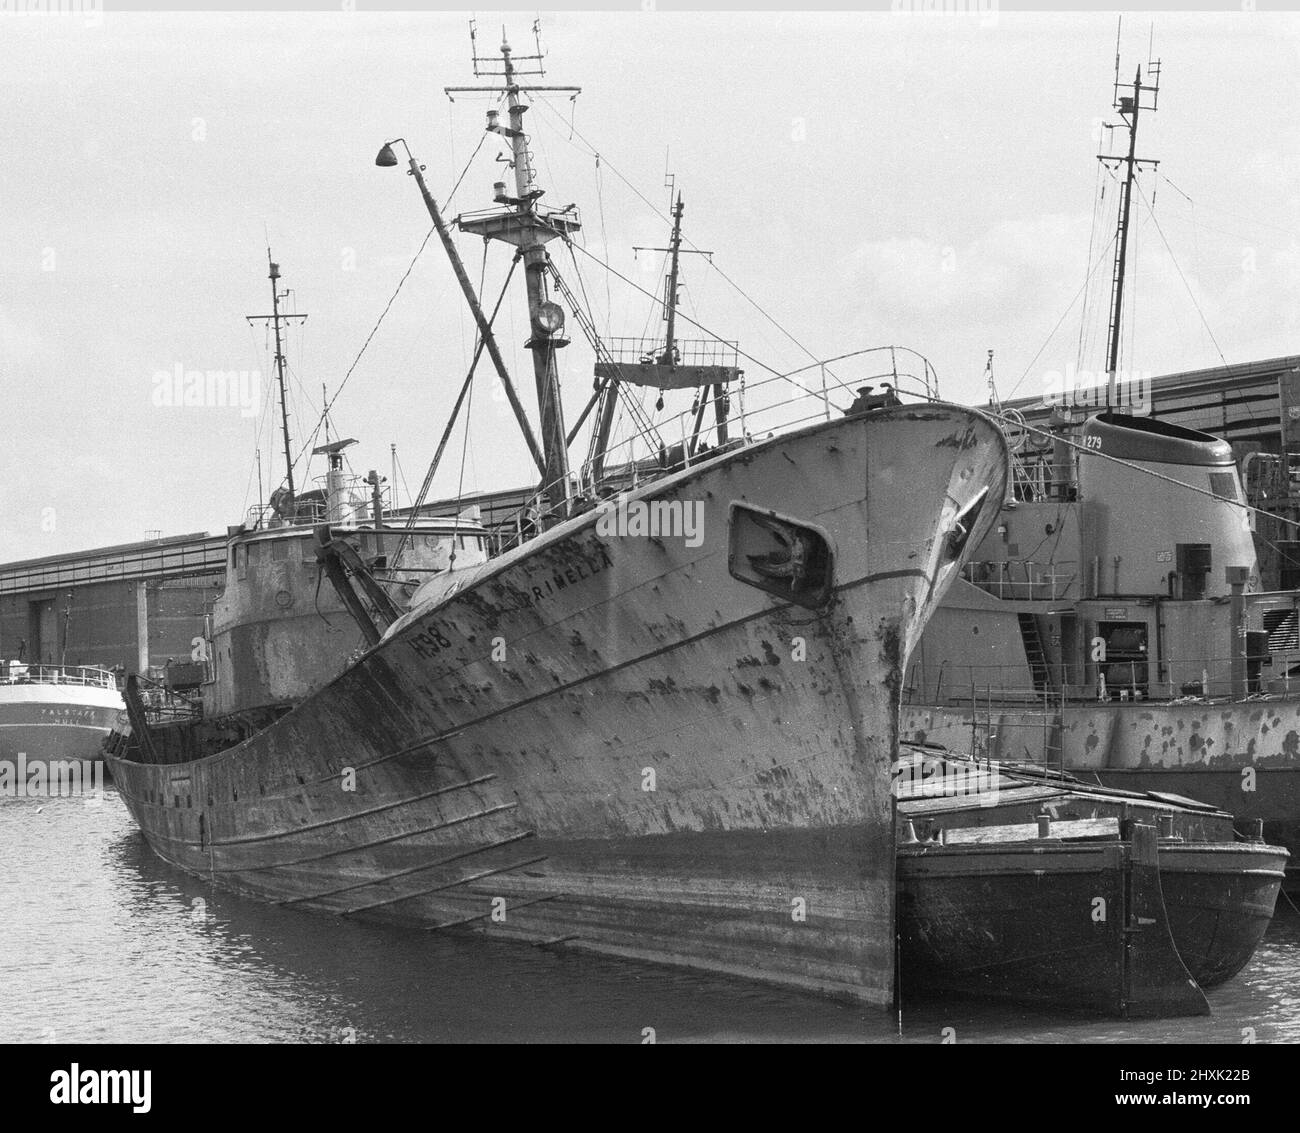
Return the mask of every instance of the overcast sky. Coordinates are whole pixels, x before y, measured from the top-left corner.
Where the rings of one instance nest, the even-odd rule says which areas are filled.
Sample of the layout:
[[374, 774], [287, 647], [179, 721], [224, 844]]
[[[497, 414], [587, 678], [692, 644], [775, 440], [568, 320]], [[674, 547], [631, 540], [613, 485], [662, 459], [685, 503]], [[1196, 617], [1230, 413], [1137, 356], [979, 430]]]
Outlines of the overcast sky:
[[[432, 191], [443, 201], [481, 138], [485, 102], [446, 99], [442, 86], [472, 84], [466, 14], [326, 14], [0, 16], [0, 70], [5, 120], [0, 151], [0, 400], [5, 420], [0, 562], [196, 530], [223, 531], [256, 502], [255, 449], [271, 486], [282, 476], [267, 337], [244, 317], [269, 311], [267, 236], [306, 325], [288, 337], [295, 453], [316, 422], [323, 384], [333, 396], [430, 227], [411, 178], [372, 164], [380, 142], [401, 134], [425, 164]], [[580, 205], [586, 249], [653, 291], [661, 265], [630, 247], [666, 242], [665, 163], [686, 196], [686, 233], [745, 294], [695, 256], [685, 262], [685, 311], [777, 371], [829, 356], [880, 343], [907, 344], [930, 357], [951, 400], [982, 403], [988, 349], [1002, 396], [1039, 394], [1049, 373], [1077, 365], [1102, 370], [1109, 263], [1095, 275], [1087, 320], [1075, 296], [1114, 231], [1115, 185], [1098, 206], [1098, 123], [1110, 113], [1116, 30], [1114, 15], [991, 13], [964, 16], [542, 13], [549, 83], [581, 85], [577, 103], [555, 94], [527, 115], [547, 203]], [[1300, 18], [1264, 13], [1154, 16], [1155, 54], [1164, 60], [1159, 112], [1142, 120], [1139, 154], [1161, 160], [1135, 204], [1133, 302], [1123, 366], [1158, 373], [1296, 353], [1300, 285]], [[352, 469], [388, 471], [394, 442], [410, 490], [417, 489], [473, 350], [472, 325], [436, 238], [425, 251], [334, 406], [334, 425], [356, 439]], [[484, 363], [463, 462], [460, 431], [435, 482], [435, 496], [521, 483], [530, 467]], [[177, 369], [260, 372], [258, 406], [160, 406], [156, 374]], [[659, 325], [647, 298], [578, 257], [601, 330], [634, 336]], [[525, 308], [519, 288], [497, 322], [504, 352], [526, 395], [532, 390]], [[486, 208], [501, 170], [496, 143], [483, 146], [446, 211]], [[570, 421], [591, 392], [591, 354], [577, 341], [562, 356]], [[518, 52], [531, 45], [529, 15], [478, 13], [480, 50], [495, 48], [504, 17]], [[1125, 17], [1123, 78], [1147, 58], [1150, 18]], [[483, 290], [494, 298], [509, 259], [496, 247]], [[459, 237], [472, 278], [483, 270], [481, 240]]]

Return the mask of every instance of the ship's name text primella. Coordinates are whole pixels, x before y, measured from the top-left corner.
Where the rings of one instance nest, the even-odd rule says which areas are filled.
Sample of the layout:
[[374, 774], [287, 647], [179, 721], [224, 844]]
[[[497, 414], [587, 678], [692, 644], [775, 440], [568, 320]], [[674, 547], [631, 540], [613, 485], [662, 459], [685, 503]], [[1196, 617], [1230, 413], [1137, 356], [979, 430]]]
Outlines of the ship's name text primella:
[[72, 1063], [69, 1070], [55, 1070], [51, 1075], [50, 1101], [54, 1104], [102, 1104], [131, 1105], [134, 1113], [149, 1113], [151, 1108], [151, 1070], [81, 1070], [78, 1063]]
[[1112, 403], [1111, 407], [1135, 415], [1149, 415], [1151, 408], [1151, 372], [1116, 370], [1114, 392], [1110, 393], [1110, 379], [1108, 374], [1076, 369], [1068, 364], [1065, 371], [1049, 371], [1044, 376], [1043, 405], [1097, 409], [1106, 408], [1108, 395]]
[[159, 370], [153, 376], [152, 404], [157, 407], [230, 407], [239, 409], [241, 416], [248, 418], [256, 416], [261, 402], [261, 371], [214, 371], [186, 370], [181, 362], [177, 362], [171, 372]]
[[[523, 592], [523, 600], [516, 605], [520, 609], [535, 605], [552, 597], [570, 586], [576, 586], [614, 565], [607, 549], [602, 544], [596, 544], [593, 553], [575, 555], [564, 565], [552, 569]], [[439, 626], [426, 624], [421, 629], [406, 639], [409, 646], [419, 656], [429, 659], [450, 648], [453, 642]]]
[[607, 549], [602, 544], [596, 544], [595, 553], [576, 556], [569, 564], [554, 570], [531, 587], [531, 604], [536, 604], [551, 597], [570, 586], [574, 586], [612, 566], [613, 562]]
[[703, 500], [643, 500], [629, 501], [621, 497], [616, 501], [606, 501], [598, 507], [597, 533], [606, 537], [639, 536], [661, 538], [665, 537], [682, 538], [686, 547], [697, 548], [703, 543]]

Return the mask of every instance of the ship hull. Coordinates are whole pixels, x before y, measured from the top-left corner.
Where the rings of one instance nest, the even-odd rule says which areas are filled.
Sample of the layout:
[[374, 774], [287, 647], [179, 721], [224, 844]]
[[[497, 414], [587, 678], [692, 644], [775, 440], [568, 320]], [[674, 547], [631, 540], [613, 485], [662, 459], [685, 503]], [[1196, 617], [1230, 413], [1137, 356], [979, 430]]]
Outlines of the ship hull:
[[[1283, 880], [1288, 851], [1276, 846], [1234, 842], [1232, 815], [1197, 803], [1099, 789], [1084, 783], [1015, 771], [1001, 776], [994, 765], [947, 761], [926, 751], [930, 777], [900, 775], [899, 815], [920, 845], [905, 845], [899, 867], [900, 894], [912, 892], [925, 881], [922, 868], [912, 861], [917, 854], [935, 854], [934, 838], [970, 843], [985, 837], [1002, 842], [1033, 838], [1035, 827], [1047, 816], [1049, 835], [1073, 829], [1075, 837], [1116, 838], [1124, 820], [1131, 819], [1163, 830], [1158, 846], [1160, 882], [1170, 937], [1184, 967], [1203, 989], [1228, 980], [1246, 965], [1267, 930]], [[962, 917], [970, 920], [986, 908], [992, 921], [1014, 926], [1011, 908], [1040, 909], [1045, 923], [1031, 928], [1041, 934], [1072, 931], [1058, 914], [1075, 900], [1052, 891], [1047, 897], [1023, 891], [1028, 881], [993, 883], [993, 897], [986, 901], [978, 887], [991, 884], [987, 877], [951, 870], [951, 876], [968, 876], [971, 887], [966, 896], [926, 894], [923, 899], [968, 902]], [[1022, 844], [1018, 853], [1037, 867], [1042, 853], [1051, 853], [1050, 841]], [[1063, 979], [1047, 970], [1038, 974], [1044, 990]], [[945, 767], [968, 773], [966, 779], [958, 774], [941, 775]], [[951, 972], [938, 975], [940, 986], [955, 978]], [[991, 777], [982, 782], [969, 776], [981, 770]], [[1054, 955], [1040, 940], [1033, 951]], [[1067, 1000], [1074, 990], [1065, 984], [1060, 997]], [[1015, 930], [1028, 937], [1030, 926]], [[945, 853], [961, 855], [954, 846]], [[903, 939], [916, 940], [915, 930]]]
[[899, 927], [903, 997], [942, 994], [971, 995], [1063, 1010], [1136, 1018], [1208, 1015], [1208, 1003], [1176, 949], [1162, 888], [1153, 828], [1146, 828], [1145, 848], [1121, 842], [1083, 844], [1015, 843], [1001, 845], [917, 846], [899, 850]]
[[[632, 493], [627, 501], [698, 507], [698, 539], [615, 531], [596, 513], [580, 517], [495, 560], [430, 609], [416, 609], [343, 675], [245, 743], [200, 760], [152, 763], [109, 756], [113, 777], [152, 847], [168, 861], [239, 891], [300, 908], [525, 941], [566, 945], [738, 974], [883, 1004], [893, 998], [893, 837], [890, 786], [902, 668], [927, 616], [955, 573], [954, 519], [966, 505], [1004, 491], [1006, 451], [995, 425], [973, 411], [936, 405], [841, 419], [720, 456]], [[737, 554], [738, 524], [755, 539], [754, 514], [818, 532], [832, 562], [824, 601], [807, 606], [754, 583], [753, 555]], [[971, 521], [974, 538], [992, 522], [992, 506]]]
[[1263, 840], [1289, 850], [1285, 889], [1300, 889], [1300, 702], [1281, 699], [1233, 704], [1068, 704], [1053, 711], [1026, 705], [980, 705], [978, 727], [973, 726], [971, 709], [950, 705], [904, 705], [901, 710], [901, 735], [904, 740], [934, 743], [955, 751], [969, 751], [982, 758], [1021, 760], [1064, 769], [1105, 786], [1138, 793], [1155, 792], [1191, 798], [1234, 814], [1242, 834], [1255, 835], [1254, 824], [1261, 821]]
[[0, 761], [15, 768], [21, 758], [29, 769], [54, 763], [93, 762], [102, 759], [103, 742], [117, 722], [124, 705], [116, 690], [88, 686], [31, 683], [0, 685]]
[[1277, 847], [1234, 844], [1219, 845], [1169, 844], [1159, 847], [1162, 883], [1172, 936], [1181, 957], [1194, 978], [1204, 988], [1216, 986], [1233, 977], [1247, 964], [1268, 928], [1283, 881], [1287, 852]]
[[[1249, 836], [1259, 834], [1267, 844], [1284, 847], [1290, 854], [1285, 871], [1284, 887], [1289, 891], [1300, 892], [1300, 766], [1257, 764], [1247, 761], [1236, 763], [1229, 761], [1225, 767], [1181, 767], [1109, 768], [1095, 773], [1097, 781], [1105, 785], [1129, 791], [1170, 793], [1193, 798], [1235, 813], [1239, 833]], [[1258, 789], [1252, 792], [1243, 791], [1246, 769], [1252, 769]]]

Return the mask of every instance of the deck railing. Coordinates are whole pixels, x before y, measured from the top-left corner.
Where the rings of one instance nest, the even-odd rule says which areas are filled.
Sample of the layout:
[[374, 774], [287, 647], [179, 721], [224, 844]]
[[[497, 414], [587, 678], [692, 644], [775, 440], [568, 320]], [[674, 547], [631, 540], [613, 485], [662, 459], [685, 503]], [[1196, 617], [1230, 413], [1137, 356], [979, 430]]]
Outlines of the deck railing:
[[1079, 577], [1078, 564], [1070, 561], [1042, 561], [1015, 559], [1007, 560], [973, 561], [966, 563], [962, 570], [962, 576], [974, 585], [999, 599], [1017, 600], [1057, 601], [1076, 593]]
[[[603, 467], [629, 472], [628, 488], [680, 470], [732, 449], [843, 415], [856, 403], [862, 387], [888, 384], [891, 392], [874, 397], [896, 404], [899, 393], [928, 401], [938, 400], [938, 379], [927, 359], [908, 348], [887, 346], [856, 351], [754, 381], [742, 376], [727, 389], [725, 421], [719, 425], [713, 406], [696, 403], [677, 413], [650, 412], [643, 405], [630, 415], [637, 426], [631, 434], [605, 449]], [[544, 488], [531, 497], [512, 520], [516, 531], [502, 540], [502, 551], [520, 544], [555, 522], [592, 508], [609, 492], [608, 478], [600, 484], [592, 484], [592, 469], [587, 465], [575, 468], [561, 505], [549, 506]], [[680, 397], [683, 391], [670, 391]]]
[[975, 703], [998, 706], [1078, 704], [1104, 702], [1116, 705], [1149, 703], [1226, 703], [1300, 697], [1300, 673], [1294, 652], [1284, 657], [1277, 655], [1279, 672], [1272, 673], [1268, 655], [1249, 656], [1243, 667], [1243, 689], [1234, 689], [1231, 674], [1231, 659], [1223, 656], [1159, 661], [1118, 659], [1082, 664], [1046, 663], [1036, 666], [1027, 660], [1016, 665], [972, 665], [910, 666], [903, 686], [903, 703], [966, 706]]
[[118, 686], [115, 674], [108, 670], [93, 666], [71, 666], [36, 664], [11, 661], [0, 663], [0, 684], [8, 685], [21, 684], [51, 684], [106, 688], [116, 690]]

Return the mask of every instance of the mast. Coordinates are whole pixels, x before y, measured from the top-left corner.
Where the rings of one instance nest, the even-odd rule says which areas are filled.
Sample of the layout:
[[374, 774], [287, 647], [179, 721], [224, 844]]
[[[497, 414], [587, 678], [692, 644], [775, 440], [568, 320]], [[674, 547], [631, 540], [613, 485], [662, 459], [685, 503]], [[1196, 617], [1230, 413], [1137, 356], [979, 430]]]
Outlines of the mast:
[[[669, 247], [635, 247], [633, 251], [662, 252], [670, 256], [663, 303], [666, 328], [662, 350], [656, 342], [652, 349], [636, 339], [615, 344], [607, 359], [599, 356], [594, 370], [598, 381], [607, 385], [595, 439], [593, 467], [602, 471], [619, 381], [661, 391], [655, 408], [663, 409], [663, 392], [668, 389], [694, 389], [692, 434], [683, 444], [682, 460], [694, 459], [701, 443], [704, 419], [709, 402], [713, 403], [717, 444], [728, 444], [729, 383], [740, 380], [741, 372], [735, 364], [736, 348], [734, 343], [698, 341], [679, 344], [675, 336], [680, 284], [680, 257], [683, 253], [700, 254], [711, 260], [713, 252], [702, 249], [682, 249], [682, 219], [685, 207], [680, 191], [672, 208], [673, 222]], [[670, 173], [665, 184], [673, 190], [675, 179]], [[667, 465], [669, 455], [664, 451], [660, 459]]]
[[[667, 324], [665, 338], [665, 349], [657, 358], [658, 364], [673, 367], [679, 362], [675, 332], [676, 316], [679, 298], [679, 266], [682, 238], [681, 230], [684, 204], [681, 192], [677, 191], [676, 203], [672, 207], [673, 225], [668, 248], [634, 246], [634, 252], [664, 252], [669, 254], [669, 273], [666, 281], [663, 317]], [[711, 261], [713, 251], [698, 249], [686, 249], [688, 253], [703, 255]], [[668, 174], [665, 184], [670, 188], [670, 200], [675, 181], [675, 174]]]
[[[545, 273], [549, 260], [543, 241], [535, 239], [522, 246], [530, 322], [535, 331], [525, 344], [532, 351], [546, 467], [544, 491], [553, 508], [565, 499], [568, 472], [567, 451], [557, 368], [555, 340], [545, 331], [543, 307], [548, 301]], [[527, 108], [520, 100], [509, 44], [503, 41], [501, 51], [505, 72], [511, 128], [508, 134], [514, 157], [515, 200], [509, 201], [523, 214], [529, 214], [542, 191], [535, 188], [530, 154], [522, 127], [522, 117]]]
[[273, 302], [273, 321], [276, 350], [275, 361], [281, 409], [281, 418], [287, 486], [291, 498], [296, 495], [293, 474], [293, 466], [288, 419], [287, 394], [284, 371], [285, 365], [280, 329], [281, 319], [278, 302], [279, 298], [277, 283], [279, 276], [279, 266], [270, 260], [270, 250], [268, 246], [269, 277]]
[[[1120, 345], [1123, 295], [1130, 224], [1131, 199], [1137, 171], [1142, 167], [1157, 168], [1158, 160], [1136, 158], [1136, 145], [1139, 115], [1143, 108], [1154, 112], [1157, 107], [1160, 71], [1160, 60], [1148, 61], [1147, 75], [1149, 82], [1144, 85], [1141, 66], [1137, 68], [1131, 94], [1119, 95], [1119, 74], [1120, 60], [1117, 35], [1116, 68], [1114, 109], [1119, 113], [1129, 136], [1127, 155], [1099, 155], [1099, 161], [1108, 168], [1124, 167], [1125, 172], [1120, 194], [1116, 255], [1113, 269], [1111, 302], [1107, 349], [1107, 413], [1117, 404], [1117, 375]], [[1149, 105], [1143, 106], [1143, 95], [1149, 95]]]
[[681, 223], [684, 207], [682, 196], [679, 190], [673, 213], [674, 222], [670, 243], [670, 271], [668, 279], [665, 316], [667, 321], [666, 336], [666, 348], [661, 360], [665, 364], [670, 365], [674, 364], [675, 332], [675, 319], [678, 300], [678, 275], [681, 238]]
[[[555, 237], [567, 237], [581, 227], [572, 206], [563, 210], [543, 209], [537, 205], [545, 191], [537, 187], [523, 117], [529, 108], [520, 95], [539, 90], [579, 93], [581, 88], [521, 85], [520, 77], [544, 74], [540, 44], [535, 55], [515, 57], [503, 33], [498, 70], [487, 70], [498, 65], [496, 59], [473, 57], [476, 76], [491, 75], [504, 81], [492, 87], [445, 87], [449, 98], [458, 92], [483, 91], [505, 95], [509, 126], [501, 126], [499, 110], [487, 110], [487, 130], [508, 139], [516, 194], [508, 195], [504, 181], [495, 183], [494, 201], [504, 209], [457, 219], [461, 230], [515, 245], [523, 261], [531, 334], [525, 344], [532, 354], [540, 419], [543, 462], [543, 492], [550, 521], [565, 518], [568, 490], [568, 453], [555, 351], [569, 343], [562, 335], [564, 316], [562, 309], [549, 299], [547, 277], [551, 261], [544, 245]], [[471, 23], [471, 39], [476, 45], [475, 30]]]
[[273, 324], [275, 344], [275, 363], [281, 411], [281, 422], [286, 474], [286, 484], [291, 502], [296, 495], [293, 472], [285, 374], [285, 359], [282, 346], [281, 323], [307, 319], [307, 314], [282, 315], [279, 309], [279, 299], [281, 294], [277, 285], [280, 278], [279, 265], [271, 260], [271, 251], [268, 246], [267, 253], [273, 305], [273, 312], [269, 315], [246, 316], [249, 322], [269, 320]]

